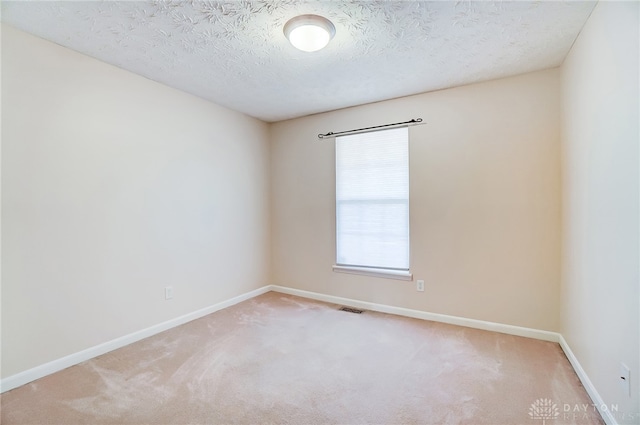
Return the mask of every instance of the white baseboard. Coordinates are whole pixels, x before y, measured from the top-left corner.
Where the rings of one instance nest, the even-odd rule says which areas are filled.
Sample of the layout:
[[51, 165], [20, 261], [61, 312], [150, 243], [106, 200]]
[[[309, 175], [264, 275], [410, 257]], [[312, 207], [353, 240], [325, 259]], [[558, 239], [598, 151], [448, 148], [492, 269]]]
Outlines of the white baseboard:
[[565, 354], [579, 378], [582, 384], [607, 425], [618, 425], [618, 422], [608, 409], [602, 409], [602, 405], [606, 407], [606, 405], [593, 384], [575, 356], [563, 336], [559, 334], [559, 343]]
[[472, 319], [398, 307], [345, 298], [274, 285], [270, 285], [270, 289], [274, 291], [336, 304], [351, 306], [363, 309], [432, 321], [445, 323], [473, 328], [526, 337], [554, 342], [559, 342], [560, 335], [555, 332], [546, 331], [529, 328]]
[[596, 405], [607, 425], [618, 425], [616, 420], [608, 410], [601, 410], [600, 406], [605, 406], [604, 402], [598, 393], [565, 340], [559, 333], [466, 318], [385, 305], [302, 290], [275, 285], [268, 285], [213, 305], [107, 342], [61, 358], [0, 380], [0, 393], [10, 390], [56, 372], [164, 331], [186, 323], [270, 291], [278, 292], [331, 303], [350, 306], [380, 312], [485, 330], [537, 339], [559, 343], [561, 347], [593, 402]]
[[603, 410], [600, 406], [606, 406], [604, 402], [593, 385], [564, 338], [560, 333], [546, 331], [497, 323], [427, 312], [373, 303], [323, 294], [275, 285], [271, 285], [270, 289], [274, 291], [341, 305], [345, 305], [368, 310], [445, 323], [508, 334], [526, 337], [559, 343], [573, 368], [607, 425], [619, 425], [609, 410]]
[[230, 299], [196, 311], [135, 332], [61, 358], [0, 380], [0, 394], [48, 375], [122, 347], [207, 315], [270, 291], [270, 286], [265, 286]]

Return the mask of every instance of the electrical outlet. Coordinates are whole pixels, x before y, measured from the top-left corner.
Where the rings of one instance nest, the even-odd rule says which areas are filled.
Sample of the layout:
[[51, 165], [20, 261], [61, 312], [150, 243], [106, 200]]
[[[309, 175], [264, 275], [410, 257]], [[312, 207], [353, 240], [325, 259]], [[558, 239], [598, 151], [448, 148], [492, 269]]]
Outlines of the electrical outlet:
[[624, 392], [627, 396], [630, 396], [630, 371], [628, 367], [623, 363], [620, 364], [619, 379], [620, 385]]
[[169, 286], [165, 287], [165, 299], [168, 300], [172, 299], [173, 297], [173, 287]]
[[416, 285], [416, 290], [422, 292], [424, 291], [424, 280], [417, 280]]

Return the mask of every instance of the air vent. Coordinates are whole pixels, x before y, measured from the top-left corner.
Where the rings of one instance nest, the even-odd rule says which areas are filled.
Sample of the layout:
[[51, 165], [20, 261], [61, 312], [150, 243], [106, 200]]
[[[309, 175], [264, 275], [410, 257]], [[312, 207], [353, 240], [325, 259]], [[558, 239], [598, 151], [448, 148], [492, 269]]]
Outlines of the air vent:
[[343, 306], [338, 310], [343, 311], [358, 314], [360, 314], [364, 312], [364, 310]]

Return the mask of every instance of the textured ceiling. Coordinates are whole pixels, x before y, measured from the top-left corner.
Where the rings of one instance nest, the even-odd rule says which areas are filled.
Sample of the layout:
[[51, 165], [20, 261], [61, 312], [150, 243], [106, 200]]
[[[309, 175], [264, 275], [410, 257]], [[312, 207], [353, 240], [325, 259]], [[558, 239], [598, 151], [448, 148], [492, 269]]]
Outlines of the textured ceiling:
[[[274, 121], [548, 68], [560, 65], [592, 10], [596, 2], [486, 2], [472, 1], [442, 2], [420, 1], [311, 1], [288, 0], [216, 2], [218, 1], [185, 1], [70, 2], [66, 1], [28, 2], [2, 1], [2, 22], [130, 71], [266, 121]], [[323, 15], [335, 23], [336, 35], [327, 48], [315, 53], [301, 52], [292, 47], [284, 37], [282, 27], [289, 18], [308, 13]]]

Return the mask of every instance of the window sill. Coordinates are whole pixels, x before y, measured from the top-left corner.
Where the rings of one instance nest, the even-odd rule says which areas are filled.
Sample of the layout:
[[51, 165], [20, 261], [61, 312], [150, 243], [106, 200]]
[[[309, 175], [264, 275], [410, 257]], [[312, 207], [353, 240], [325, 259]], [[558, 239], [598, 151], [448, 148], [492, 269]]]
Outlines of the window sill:
[[412, 275], [409, 271], [404, 271], [385, 269], [367, 268], [351, 266], [345, 266], [333, 265], [333, 271], [336, 272], [376, 277], [410, 281], [414, 279]]

